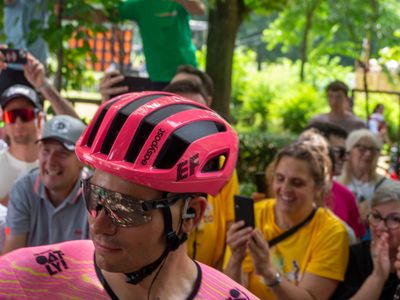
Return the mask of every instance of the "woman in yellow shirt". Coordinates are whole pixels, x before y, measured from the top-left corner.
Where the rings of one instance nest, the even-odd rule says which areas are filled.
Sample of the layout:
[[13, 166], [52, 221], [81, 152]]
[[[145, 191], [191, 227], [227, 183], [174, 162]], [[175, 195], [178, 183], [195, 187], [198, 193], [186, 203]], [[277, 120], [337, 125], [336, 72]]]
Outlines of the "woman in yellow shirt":
[[[320, 206], [326, 190], [327, 176], [330, 166], [329, 161], [325, 154], [315, 148], [301, 143], [297, 143], [286, 147], [279, 151], [273, 163], [272, 188], [276, 199], [268, 201], [258, 210], [256, 220], [256, 229], [244, 228], [242, 222], [237, 222], [230, 227], [227, 234], [227, 242], [232, 253], [225, 272], [234, 279], [245, 286], [262, 299], [329, 299], [339, 282], [343, 280], [348, 258], [348, 234], [343, 224], [331, 211]], [[309, 220], [295, 232], [270, 248], [267, 242], [306, 220]]]

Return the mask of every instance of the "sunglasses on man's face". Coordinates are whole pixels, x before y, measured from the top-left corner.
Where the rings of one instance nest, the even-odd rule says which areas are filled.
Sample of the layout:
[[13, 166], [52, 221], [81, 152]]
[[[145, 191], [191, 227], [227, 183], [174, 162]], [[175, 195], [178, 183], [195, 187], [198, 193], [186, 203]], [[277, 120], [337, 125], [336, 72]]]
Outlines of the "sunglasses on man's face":
[[109, 190], [91, 183], [91, 178], [82, 179], [82, 185], [83, 197], [86, 203], [87, 210], [92, 217], [97, 217], [103, 208], [105, 213], [110, 218], [113, 224], [122, 227], [130, 227], [149, 223], [152, 219], [150, 212], [151, 210], [168, 207], [174, 204], [181, 199], [186, 199], [194, 196], [187, 194], [181, 194], [155, 200], [141, 200], [135, 199], [130, 196]]
[[346, 154], [346, 151], [344, 147], [337, 146], [339, 147], [330, 147], [330, 148], [331, 153], [336, 157], [334, 158], [344, 159]]
[[37, 109], [29, 108], [22, 108], [20, 109], [16, 109], [5, 111], [4, 111], [3, 115], [3, 119], [4, 123], [8, 124], [12, 124], [16, 122], [17, 118], [19, 118], [23, 122], [28, 122], [34, 120], [38, 112], [38, 110]]

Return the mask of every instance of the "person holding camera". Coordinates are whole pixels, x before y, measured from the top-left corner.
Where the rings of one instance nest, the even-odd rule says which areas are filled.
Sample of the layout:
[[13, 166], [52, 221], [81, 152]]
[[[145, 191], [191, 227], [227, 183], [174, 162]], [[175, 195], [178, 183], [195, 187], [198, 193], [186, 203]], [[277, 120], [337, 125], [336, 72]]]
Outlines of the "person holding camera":
[[[32, 42], [31, 37], [31, 32], [32, 24], [35, 23], [35, 27], [39, 30], [44, 28], [47, 24], [48, 13], [47, 0], [4, 0], [4, 6], [3, 10], [4, 18], [4, 25], [3, 32], [6, 37], [6, 44], [15, 49], [28, 51], [45, 66], [48, 55], [48, 47], [46, 42], [40, 34]], [[9, 87], [14, 84], [21, 84], [32, 87], [29, 80], [24, 77], [23, 68], [21, 64], [9, 64], [7, 69], [3, 70], [0, 74], [0, 94]]]

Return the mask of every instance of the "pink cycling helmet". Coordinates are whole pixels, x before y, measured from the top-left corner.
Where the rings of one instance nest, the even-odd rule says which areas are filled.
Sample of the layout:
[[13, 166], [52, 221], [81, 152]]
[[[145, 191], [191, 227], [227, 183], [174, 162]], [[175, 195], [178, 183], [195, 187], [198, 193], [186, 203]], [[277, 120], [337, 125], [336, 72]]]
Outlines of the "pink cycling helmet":
[[81, 161], [95, 168], [145, 186], [161, 191], [177, 193], [207, 193], [215, 196], [229, 179], [235, 167], [238, 153], [238, 139], [236, 133], [226, 121], [211, 109], [201, 104], [170, 93], [160, 92], [127, 93], [114, 98], [101, 105], [90, 123], [78, 141], [76, 147], [76, 154]]

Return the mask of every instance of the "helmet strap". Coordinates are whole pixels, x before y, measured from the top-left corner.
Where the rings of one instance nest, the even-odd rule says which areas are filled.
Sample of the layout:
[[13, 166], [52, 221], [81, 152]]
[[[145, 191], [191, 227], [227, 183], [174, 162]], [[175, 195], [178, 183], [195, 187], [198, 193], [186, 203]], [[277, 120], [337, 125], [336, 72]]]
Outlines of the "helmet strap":
[[[153, 262], [143, 267], [136, 271], [128, 273], [125, 273], [127, 280], [126, 282], [135, 285], [141, 282], [145, 278], [152, 274], [162, 263], [167, 257], [170, 251], [175, 251], [181, 244], [185, 242], [187, 238], [187, 234], [184, 233], [178, 236], [177, 232], [173, 231], [172, 220], [172, 216], [171, 211], [169, 206], [164, 206], [162, 210], [164, 218], [164, 230], [166, 238], [166, 247], [160, 257]], [[179, 228], [178, 233], [181, 229], [182, 225], [182, 220], [180, 220]]]

